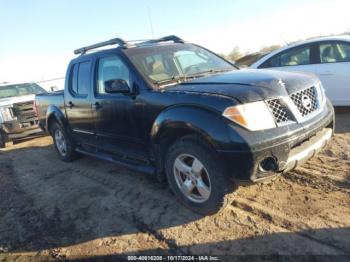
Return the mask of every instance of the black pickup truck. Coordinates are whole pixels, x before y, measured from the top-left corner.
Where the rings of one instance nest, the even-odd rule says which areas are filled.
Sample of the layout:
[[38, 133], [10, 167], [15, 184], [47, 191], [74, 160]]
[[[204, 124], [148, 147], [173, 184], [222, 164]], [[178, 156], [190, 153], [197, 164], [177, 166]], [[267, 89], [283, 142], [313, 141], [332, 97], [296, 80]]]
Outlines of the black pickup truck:
[[[201, 214], [212, 214], [222, 208], [227, 201], [225, 195], [234, 189], [233, 184], [265, 181], [294, 168], [316, 154], [332, 137], [334, 125], [334, 111], [319, 80], [315, 76], [302, 73], [289, 73], [276, 71], [240, 70], [229, 62], [206, 49], [186, 42], [174, 35], [158, 39], [135, 42], [127, 42], [118, 38], [82, 48], [75, 51], [79, 56], [70, 62], [66, 75], [65, 90], [61, 93], [36, 95], [36, 103], [40, 127], [53, 135], [54, 144], [60, 158], [65, 161], [72, 161], [79, 153], [111, 161], [135, 170], [155, 175], [159, 180], [168, 182], [176, 197], [189, 208]], [[116, 48], [88, 51], [115, 44]]]

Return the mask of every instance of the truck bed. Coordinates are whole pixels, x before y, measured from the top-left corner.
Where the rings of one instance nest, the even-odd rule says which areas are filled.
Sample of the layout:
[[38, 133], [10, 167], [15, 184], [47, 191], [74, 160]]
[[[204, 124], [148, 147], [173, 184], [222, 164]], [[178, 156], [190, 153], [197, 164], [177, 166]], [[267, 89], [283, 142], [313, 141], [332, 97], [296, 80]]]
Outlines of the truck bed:
[[46, 118], [48, 110], [50, 110], [55, 107], [59, 109], [60, 109], [61, 112], [65, 114], [64, 101], [64, 92], [65, 91], [61, 90], [60, 91], [52, 92], [53, 93], [40, 94], [36, 96], [35, 102], [38, 114], [40, 128], [46, 131], [46, 123], [47, 119]]

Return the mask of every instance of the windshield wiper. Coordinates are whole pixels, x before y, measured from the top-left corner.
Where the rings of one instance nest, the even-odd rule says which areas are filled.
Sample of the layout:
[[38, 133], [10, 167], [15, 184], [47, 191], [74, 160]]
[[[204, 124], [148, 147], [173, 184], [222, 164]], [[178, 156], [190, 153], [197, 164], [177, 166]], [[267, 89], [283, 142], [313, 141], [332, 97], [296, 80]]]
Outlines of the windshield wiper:
[[212, 69], [208, 70], [192, 74], [188, 75], [185, 76], [192, 78], [190, 77], [201, 77], [206, 76], [213, 73], [218, 73], [232, 71], [232, 69]]
[[206, 76], [210, 74], [215, 73], [225, 72], [232, 71], [232, 69], [212, 69], [188, 75], [174, 75], [170, 78], [162, 80], [157, 81], [153, 82], [158, 85], [174, 82], [181, 82], [197, 78]]
[[185, 81], [189, 78], [186, 76], [181, 76], [179, 75], [175, 76], [175, 75], [170, 78], [162, 80], [156, 81], [154, 83], [159, 85], [162, 84], [175, 81], [176, 82], [180, 82]]

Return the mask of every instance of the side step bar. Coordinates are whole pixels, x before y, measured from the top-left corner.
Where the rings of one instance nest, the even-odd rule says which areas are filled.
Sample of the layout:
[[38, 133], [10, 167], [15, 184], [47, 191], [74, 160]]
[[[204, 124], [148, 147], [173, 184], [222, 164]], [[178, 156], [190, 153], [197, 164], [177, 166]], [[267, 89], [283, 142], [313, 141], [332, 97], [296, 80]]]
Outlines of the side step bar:
[[99, 152], [97, 153], [85, 150], [81, 148], [76, 148], [75, 151], [82, 154], [97, 158], [103, 160], [111, 162], [124, 167], [131, 170], [135, 171], [152, 175], [153, 175], [157, 174], [155, 168], [149, 165], [139, 165], [131, 163], [121, 159], [119, 160], [113, 157], [112, 155], [104, 153]]

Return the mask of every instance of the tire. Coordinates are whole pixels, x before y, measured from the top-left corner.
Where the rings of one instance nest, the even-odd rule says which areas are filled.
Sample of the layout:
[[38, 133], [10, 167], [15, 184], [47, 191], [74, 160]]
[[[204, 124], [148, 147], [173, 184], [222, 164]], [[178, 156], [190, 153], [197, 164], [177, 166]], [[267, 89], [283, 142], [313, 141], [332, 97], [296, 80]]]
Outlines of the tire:
[[6, 147], [6, 143], [5, 136], [2, 131], [1, 129], [0, 131], [0, 148], [5, 148]]
[[227, 194], [234, 190], [233, 184], [228, 178], [214, 153], [214, 151], [197, 137], [191, 135], [179, 139], [168, 149], [165, 161], [165, 169], [169, 185], [175, 195], [180, 202], [193, 211], [202, 215], [210, 215], [218, 212], [223, 209], [229, 203]]
[[50, 129], [52, 137], [54, 142], [54, 146], [59, 156], [62, 161], [69, 162], [73, 161], [77, 157], [77, 153], [75, 152], [75, 148], [73, 140], [71, 137], [64, 128], [56, 122], [54, 122], [51, 127]]

